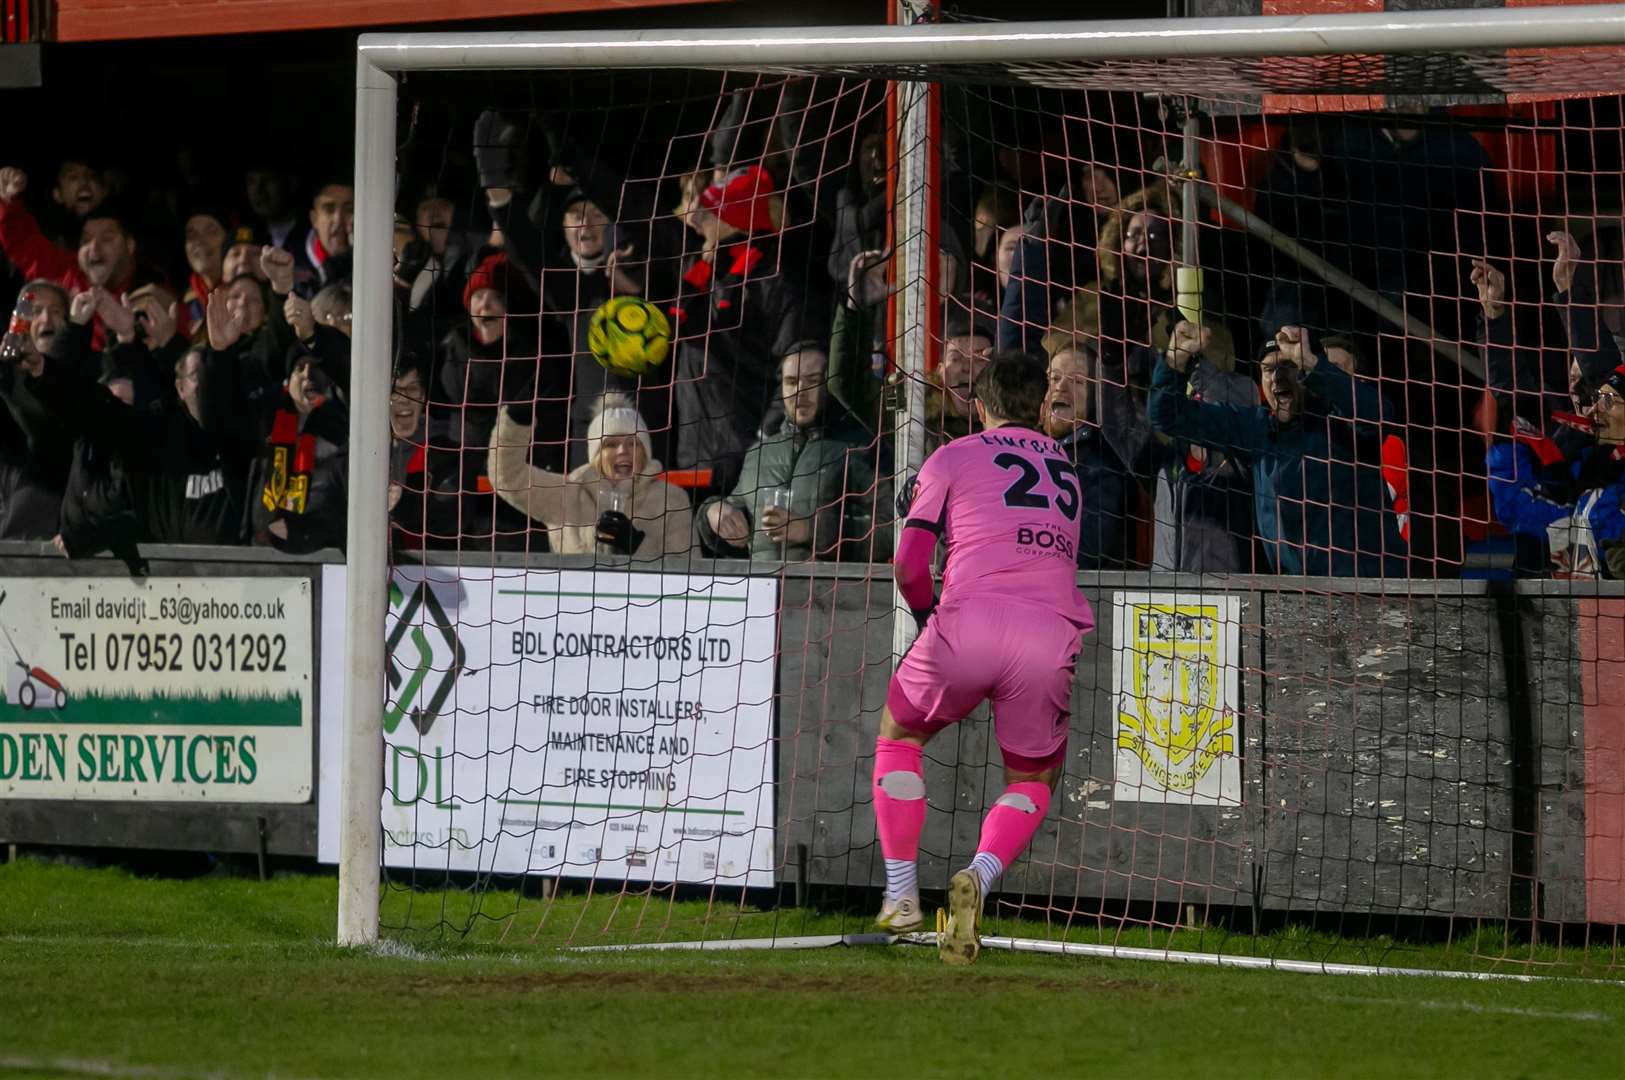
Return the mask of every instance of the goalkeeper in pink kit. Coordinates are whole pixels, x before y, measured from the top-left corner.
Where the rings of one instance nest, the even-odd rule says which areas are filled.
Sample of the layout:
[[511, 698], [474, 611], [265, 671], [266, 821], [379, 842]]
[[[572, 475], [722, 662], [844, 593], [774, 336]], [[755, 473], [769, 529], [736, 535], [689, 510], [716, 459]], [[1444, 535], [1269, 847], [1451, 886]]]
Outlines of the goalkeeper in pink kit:
[[[1031, 842], [1047, 811], [1065, 757], [1074, 666], [1083, 634], [1094, 627], [1093, 612], [1075, 584], [1081, 498], [1076, 472], [1062, 447], [1038, 429], [1047, 381], [1045, 366], [1022, 354], [996, 355], [974, 383], [975, 409], [984, 430], [946, 444], [926, 461], [911, 491], [894, 567], [899, 590], [922, 629], [891, 681], [876, 750], [873, 795], [879, 838], [887, 870], [886, 899], [876, 924], [889, 932], [911, 932], [922, 925], [915, 864], [927, 806], [921, 762], [924, 744], [989, 698], [992, 704], [995, 734], [1004, 759], [1006, 787], [984, 820], [977, 852], [970, 865], [950, 878], [948, 924], [938, 947], [944, 962], [967, 965], [977, 959], [981, 906], [993, 883]], [[948, 545], [941, 600], [935, 602], [930, 566], [938, 538]]]

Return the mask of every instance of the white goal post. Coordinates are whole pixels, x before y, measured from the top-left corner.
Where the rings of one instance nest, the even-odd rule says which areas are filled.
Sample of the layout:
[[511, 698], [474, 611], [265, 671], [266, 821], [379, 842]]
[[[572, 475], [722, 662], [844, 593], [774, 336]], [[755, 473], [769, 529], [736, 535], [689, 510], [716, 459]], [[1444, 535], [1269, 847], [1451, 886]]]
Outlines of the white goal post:
[[[382, 844], [380, 810], [384, 786], [385, 628], [388, 590], [388, 405], [391, 380], [393, 194], [396, 182], [397, 78], [401, 73], [437, 70], [650, 69], [654, 68], [859, 71], [879, 68], [893, 74], [965, 64], [1010, 66], [1036, 63], [1410, 53], [1613, 45], [1625, 42], [1625, 5], [1280, 17], [750, 30], [369, 34], [357, 43], [356, 198], [349, 509], [341, 783], [340, 887], [337, 934], [340, 945], [367, 945], [378, 938]], [[902, 274], [904, 323], [898, 362], [905, 375], [922, 370], [925, 349], [925, 273]], [[903, 184], [904, 221], [923, 222], [922, 181]], [[910, 138], [902, 150], [919, 157], [902, 174], [923, 179], [927, 141]], [[899, 252], [904, 267], [923, 268], [923, 249]], [[918, 455], [917, 439], [899, 439], [899, 457]], [[910, 229], [912, 242], [923, 243], [923, 229]], [[922, 404], [911, 394], [911, 412]]]

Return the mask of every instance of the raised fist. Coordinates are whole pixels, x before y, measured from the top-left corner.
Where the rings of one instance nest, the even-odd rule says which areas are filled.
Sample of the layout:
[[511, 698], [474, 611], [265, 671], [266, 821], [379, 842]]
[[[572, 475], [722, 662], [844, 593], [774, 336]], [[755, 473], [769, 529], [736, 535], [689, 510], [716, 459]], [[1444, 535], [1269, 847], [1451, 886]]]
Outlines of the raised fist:
[[97, 290], [93, 288], [73, 295], [70, 304], [69, 317], [74, 324], [82, 326], [90, 324], [96, 312], [98, 299], [96, 294]]
[[261, 251], [260, 266], [270, 285], [273, 293], [280, 295], [290, 295], [293, 289], [295, 261], [292, 254], [277, 247], [265, 246]]
[[315, 336], [316, 323], [310, 302], [298, 296], [289, 295], [284, 305], [284, 317], [299, 341], [306, 342]]
[[1180, 320], [1173, 328], [1170, 335], [1166, 358], [1168, 365], [1175, 370], [1182, 373], [1186, 371], [1191, 360], [1200, 355], [1211, 342], [1212, 334], [1211, 328], [1198, 326], [1186, 320]]
[[1559, 295], [1567, 294], [1572, 286], [1577, 264], [1581, 257], [1581, 249], [1576, 239], [1571, 233], [1564, 231], [1554, 231], [1547, 234], [1546, 239], [1557, 247], [1557, 257], [1552, 269], [1552, 278], [1555, 290]]
[[1505, 275], [1485, 259], [1473, 259], [1470, 280], [1477, 290], [1479, 299], [1486, 321], [1493, 321], [1505, 313], [1506, 287]]
[[1309, 333], [1305, 328], [1298, 326], [1283, 326], [1278, 332], [1275, 339], [1276, 346], [1282, 359], [1293, 363], [1305, 374], [1313, 370], [1320, 361], [1312, 346]]
[[0, 168], [0, 201], [9, 202], [24, 192], [27, 186], [28, 180], [27, 174], [21, 169], [14, 167]]

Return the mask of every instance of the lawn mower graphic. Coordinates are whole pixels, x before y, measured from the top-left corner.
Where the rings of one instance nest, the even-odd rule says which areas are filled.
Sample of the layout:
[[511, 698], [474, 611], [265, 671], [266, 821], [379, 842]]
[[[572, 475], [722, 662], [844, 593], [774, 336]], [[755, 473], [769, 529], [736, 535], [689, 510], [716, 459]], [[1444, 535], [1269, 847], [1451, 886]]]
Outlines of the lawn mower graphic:
[[[67, 691], [57, 679], [41, 668], [30, 664], [25, 660], [4, 623], [0, 621], [0, 628], [16, 657], [16, 662], [9, 667], [5, 685], [7, 703], [18, 705], [25, 710], [32, 710], [36, 705], [61, 710], [67, 705]], [[0, 590], [0, 606], [4, 603], [7, 594]]]

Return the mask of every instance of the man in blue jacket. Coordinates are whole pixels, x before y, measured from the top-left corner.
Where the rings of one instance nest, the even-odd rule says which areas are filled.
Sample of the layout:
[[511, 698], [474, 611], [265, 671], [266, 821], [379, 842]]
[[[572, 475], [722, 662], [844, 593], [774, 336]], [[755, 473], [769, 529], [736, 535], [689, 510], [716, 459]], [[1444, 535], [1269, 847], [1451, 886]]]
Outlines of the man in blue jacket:
[[1521, 573], [1589, 577], [1608, 569], [1613, 578], [1625, 577], [1625, 545], [1618, 544], [1623, 522], [1618, 511], [1617, 481], [1621, 473], [1625, 423], [1615, 407], [1622, 382], [1620, 348], [1604, 321], [1595, 264], [1584, 259], [1578, 241], [1568, 232], [1553, 231], [1546, 236], [1558, 251], [1551, 269], [1553, 291], [1549, 296], [1565, 331], [1566, 349], [1551, 341], [1544, 349], [1530, 322], [1548, 306], [1527, 304], [1521, 321], [1510, 303], [1506, 272], [1486, 259], [1474, 259], [1470, 277], [1482, 309], [1488, 382], [1495, 408], [1487, 420], [1498, 437], [1487, 450], [1486, 465], [1493, 515], [1517, 540], [1515, 568]]
[[1305, 328], [1284, 326], [1260, 356], [1260, 387], [1265, 404], [1248, 408], [1194, 401], [1188, 394], [1187, 371], [1210, 332], [1181, 321], [1154, 371], [1148, 409], [1155, 430], [1226, 453], [1244, 462], [1251, 470], [1256, 530], [1270, 565], [1279, 573], [1321, 576], [1405, 577], [1406, 551], [1379, 466], [1385, 401], [1368, 381], [1351, 376], [1319, 356]]
[[1569, 439], [1556, 440], [1522, 418], [1515, 419], [1511, 439], [1492, 444], [1487, 456], [1490, 493], [1496, 520], [1514, 533], [1544, 540], [1555, 577], [1625, 577], [1625, 418], [1625, 364], [1621, 364], [1601, 380], [1578, 427], [1589, 427], [1589, 434], [1571, 430]]

